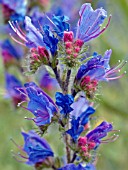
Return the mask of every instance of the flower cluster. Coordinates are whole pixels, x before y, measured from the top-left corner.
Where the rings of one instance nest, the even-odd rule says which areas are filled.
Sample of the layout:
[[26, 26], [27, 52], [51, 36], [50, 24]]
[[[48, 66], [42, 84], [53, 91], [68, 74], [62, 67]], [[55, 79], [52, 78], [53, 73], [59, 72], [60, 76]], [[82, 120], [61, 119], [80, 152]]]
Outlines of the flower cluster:
[[[76, 29], [75, 31], [69, 23], [69, 18], [64, 15], [52, 15], [43, 14], [42, 18], [36, 16], [38, 20], [33, 19], [33, 17], [25, 16], [24, 4], [22, 2], [24, 18], [24, 23], [22, 24], [13, 18], [9, 22], [10, 26], [14, 32], [10, 35], [13, 40], [29, 50], [28, 58], [29, 62], [27, 66], [29, 67], [28, 72], [32, 74], [37, 72], [42, 69], [47, 70], [48, 76], [52, 75], [56, 80], [54, 85], [59, 87], [59, 91], [56, 92], [53, 100], [44, 90], [31, 80], [23, 86], [17, 79], [6, 72], [6, 88], [9, 94], [13, 99], [15, 104], [32, 113], [34, 117], [32, 118], [24, 117], [28, 120], [32, 120], [39, 129], [39, 134], [44, 135], [51, 124], [58, 124], [58, 130], [61, 134], [65, 147], [65, 152], [64, 159], [56, 156], [46, 140], [33, 131], [29, 131], [28, 133], [22, 132], [24, 139], [24, 145], [21, 149], [23, 153], [18, 155], [19, 159], [23, 159], [27, 164], [32, 165], [37, 169], [42, 169], [46, 167], [57, 170], [95, 170], [97, 153], [101, 144], [115, 141], [119, 136], [114, 134], [113, 125], [105, 120], [96, 126], [91, 124], [93, 115], [95, 114], [95, 99], [99, 84], [102, 81], [108, 82], [122, 77], [125, 73], [118, 75], [118, 73], [125, 64], [127, 62], [123, 62], [116, 66], [111, 68], [109, 63], [112, 52], [111, 48], [105, 52], [104, 56], [100, 55], [96, 52], [89, 56], [87, 55], [88, 45], [87, 43], [101, 35], [108, 27], [110, 23], [111, 15], [108, 18], [106, 26], [102, 28], [102, 26], [107, 17], [107, 13], [103, 8], [99, 8], [94, 11], [90, 3], [86, 3], [81, 6], [79, 13], [79, 19], [76, 24]], [[23, 54], [23, 52], [19, 55], [15, 47], [7, 40], [1, 43], [4, 62], [7, 66], [14, 61], [19, 62]], [[51, 81], [47, 81], [47, 77], [44, 76], [42, 84], [50, 85]], [[7, 7], [19, 14], [20, 10], [17, 11], [6, 2]], [[14, 3], [19, 7], [20, 4]], [[112, 135], [107, 137], [110, 132]], [[55, 161], [59, 159], [59, 163]]]

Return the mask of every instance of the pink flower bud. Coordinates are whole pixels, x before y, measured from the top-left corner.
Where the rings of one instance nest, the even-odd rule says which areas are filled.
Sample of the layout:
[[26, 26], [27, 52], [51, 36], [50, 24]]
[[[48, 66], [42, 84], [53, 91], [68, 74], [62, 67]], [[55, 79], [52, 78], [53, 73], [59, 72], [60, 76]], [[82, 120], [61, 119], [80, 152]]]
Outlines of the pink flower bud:
[[66, 52], [67, 54], [71, 55], [72, 54], [72, 50], [71, 49], [67, 49]]
[[83, 86], [90, 83], [91, 81], [90, 76], [85, 76], [82, 81], [81, 84]]
[[87, 148], [86, 146], [81, 146], [81, 150], [86, 153], [88, 149]]
[[77, 58], [78, 54], [79, 53], [75, 53], [73, 54], [74, 58]]
[[89, 142], [88, 145], [88, 149], [90, 149], [90, 150], [95, 148], [96, 144], [95, 142]]
[[67, 48], [72, 48], [72, 44], [73, 46], [72, 42], [65, 42], [65, 46], [67, 50]]
[[77, 46], [81, 48], [84, 43], [82, 40], [78, 39], [77, 39], [74, 44], [76, 45], [74, 46]]
[[78, 53], [79, 53], [81, 49], [79, 47], [75, 47], [75, 52]]
[[87, 142], [87, 138], [85, 137], [80, 137], [78, 140], [78, 146], [85, 146]]
[[70, 59], [70, 56], [65, 57], [68, 59]]
[[93, 85], [91, 84], [86, 86], [87, 90], [92, 90], [93, 89]]
[[37, 49], [36, 48], [32, 48], [30, 49], [31, 53], [37, 53]]
[[91, 82], [95, 88], [98, 84], [98, 81], [96, 80], [92, 80], [92, 82]]
[[72, 31], [68, 32], [64, 31], [64, 42], [69, 42], [67, 41], [72, 42], [73, 42], [73, 32]]

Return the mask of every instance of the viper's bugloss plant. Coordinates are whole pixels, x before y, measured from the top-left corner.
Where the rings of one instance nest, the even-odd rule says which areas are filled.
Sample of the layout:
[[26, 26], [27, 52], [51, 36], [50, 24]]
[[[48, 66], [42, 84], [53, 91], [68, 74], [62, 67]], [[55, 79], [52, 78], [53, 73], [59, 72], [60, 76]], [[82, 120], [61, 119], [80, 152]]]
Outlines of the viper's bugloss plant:
[[[109, 64], [112, 53], [111, 49], [107, 50], [103, 56], [95, 52], [93, 54], [87, 55], [88, 49], [88, 42], [98, 37], [108, 28], [111, 19], [111, 15], [107, 18], [107, 13], [103, 8], [99, 8], [94, 11], [90, 3], [86, 3], [81, 6], [79, 13], [79, 20], [72, 25], [76, 25], [75, 30], [70, 24], [69, 17], [64, 15], [58, 16], [53, 14], [53, 16], [45, 14], [42, 17], [43, 25], [41, 21], [41, 16], [36, 15], [37, 21], [31, 17], [25, 15], [23, 24], [13, 19], [9, 21], [10, 26], [14, 32], [11, 36], [12, 39], [29, 50], [27, 59], [28, 61], [28, 70], [29, 74], [35, 74], [40, 69], [46, 69], [49, 77], [51, 74], [56, 81], [55, 83], [59, 90], [54, 93], [53, 99], [33, 81], [30, 81], [23, 86], [16, 78], [6, 73], [6, 88], [15, 103], [17, 102], [16, 96], [18, 96], [19, 106], [33, 114], [33, 118], [26, 117], [25, 119], [33, 121], [39, 130], [38, 131], [41, 136], [32, 131], [28, 132], [22, 132], [24, 139], [24, 145], [21, 149], [24, 155], [20, 154], [17, 159], [24, 159], [24, 162], [38, 170], [41, 170], [47, 167], [56, 170], [95, 170], [96, 168], [97, 153], [101, 144], [105, 144], [114, 141], [118, 138], [118, 134], [113, 134], [115, 131], [112, 124], [106, 121], [101, 122], [95, 126], [92, 124], [93, 116], [96, 112], [95, 103], [99, 89], [99, 85], [101, 81], [108, 82], [122, 77], [126, 73], [118, 74], [127, 61], [124, 61], [116, 66], [112, 67]], [[62, 158], [56, 155], [47, 142], [42, 136], [44, 135], [51, 124], [57, 124], [59, 128], [57, 129], [60, 133], [61, 139], [65, 145], [65, 153]], [[9, 41], [5, 41], [1, 45], [3, 49], [4, 59], [9, 58], [10, 63], [14, 59], [19, 61], [21, 57], [16, 51]], [[45, 79], [45, 75], [41, 81], [48, 86], [53, 81]], [[14, 10], [7, 2], [6, 5], [18, 14], [20, 11]], [[106, 19], [107, 24], [102, 28]], [[24, 6], [22, 3], [23, 11], [25, 12]], [[9, 47], [10, 51], [5, 49]], [[109, 133], [112, 136], [107, 137]]]

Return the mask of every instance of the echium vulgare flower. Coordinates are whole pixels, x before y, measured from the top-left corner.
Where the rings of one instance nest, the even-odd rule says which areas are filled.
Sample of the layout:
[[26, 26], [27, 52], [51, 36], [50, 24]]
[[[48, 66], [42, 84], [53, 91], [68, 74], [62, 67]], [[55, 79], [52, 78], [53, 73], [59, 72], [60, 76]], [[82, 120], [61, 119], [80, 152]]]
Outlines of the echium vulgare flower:
[[115, 135], [115, 134], [110, 137], [109, 137], [106, 139], [101, 139], [107, 136], [109, 132], [116, 131], [112, 129], [114, 128], [113, 127], [112, 124], [105, 121], [104, 120], [101, 124], [94, 129], [87, 133], [85, 137], [80, 136], [78, 140], [78, 147], [80, 150], [81, 156], [84, 158], [88, 158], [90, 157], [90, 153], [92, 150], [96, 150], [99, 146], [102, 143], [106, 143], [115, 141], [118, 137], [118, 135]]
[[[19, 148], [23, 153], [23, 155], [19, 153], [17, 156], [19, 156], [19, 158], [15, 158], [20, 161], [25, 161], [27, 163], [25, 164], [31, 165], [35, 165], [39, 163], [45, 162], [46, 159], [50, 157], [53, 157], [54, 155], [54, 154], [51, 148], [47, 142], [44, 138], [42, 138], [33, 131], [29, 131], [28, 133], [24, 132], [22, 132], [22, 134], [24, 138], [24, 144], [23, 148], [19, 146]], [[26, 156], [24, 155], [27, 154]], [[20, 157], [20, 160], [19, 159]]]
[[[28, 103], [27, 109], [23, 106], [21, 107], [24, 107], [26, 109], [34, 114], [35, 118], [27, 118], [31, 120], [32, 120], [37, 124], [35, 125], [40, 126], [48, 124], [51, 122], [51, 118], [53, 117], [56, 112], [57, 114], [57, 108], [55, 104], [51, 98], [41, 89], [33, 82], [28, 83], [24, 84], [24, 88], [19, 88], [18, 90], [29, 98], [29, 99], [30, 100], [24, 101]], [[24, 89], [24, 93], [23, 91]], [[19, 104], [20, 106], [20, 103]]]
[[99, 81], [108, 81], [117, 79], [122, 77], [125, 73], [125, 72], [119, 76], [117, 76], [117, 74], [125, 64], [128, 61], [123, 62], [118, 65], [114, 67], [110, 68], [109, 63], [110, 58], [111, 56], [112, 50], [107, 50], [104, 55], [103, 57], [100, 55], [96, 53], [94, 53], [91, 59], [80, 66], [80, 67], [75, 78], [74, 85], [75, 83], [75, 87], [77, 87], [76, 92], [78, 89], [78, 91], [82, 90], [86, 92], [86, 96], [89, 98], [93, 98], [97, 89]]
[[3, 62], [6, 68], [9, 66], [15, 64], [13, 65], [17, 65], [19, 64], [19, 60], [23, 57], [23, 50], [22, 48], [17, 46], [17, 45], [12, 44], [9, 39], [7, 39], [0, 42], [1, 53], [3, 60]]
[[76, 142], [78, 138], [83, 131], [87, 130], [89, 125], [88, 124], [90, 117], [95, 111], [96, 110], [92, 108], [84, 97], [79, 97], [79, 99], [71, 105], [74, 110], [70, 113], [71, 121], [71, 128], [65, 132], [67, 133], [71, 136], [74, 142]]
[[69, 106], [74, 102], [74, 100], [73, 96], [68, 94], [64, 95], [62, 93], [58, 92], [56, 92], [56, 97], [55, 95], [56, 99], [56, 102], [57, 106], [61, 107], [63, 109], [59, 112], [62, 114], [66, 115], [72, 111], [73, 109], [73, 108]]
[[19, 80], [13, 75], [6, 72], [5, 75], [5, 85], [7, 93], [6, 97], [7, 96], [10, 97], [12, 99], [14, 106], [18, 106], [16, 105], [23, 100], [27, 99], [25, 98], [27, 97], [23, 94], [19, 94], [21, 93], [17, 90], [17, 88], [21, 88], [23, 87], [21, 82], [19, 81], [21, 80]]

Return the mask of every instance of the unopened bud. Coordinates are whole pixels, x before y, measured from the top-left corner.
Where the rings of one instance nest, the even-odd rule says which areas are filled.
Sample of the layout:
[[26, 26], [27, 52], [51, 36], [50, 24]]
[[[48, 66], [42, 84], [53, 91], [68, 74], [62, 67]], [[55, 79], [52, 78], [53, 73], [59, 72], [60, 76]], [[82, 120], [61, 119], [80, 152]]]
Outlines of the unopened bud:
[[68, 32], [65, 31], [64, 34], [64, 42], [69, 42], [67, 41], [72, 42], [73, 42], [73, 32], [72, 31]]

